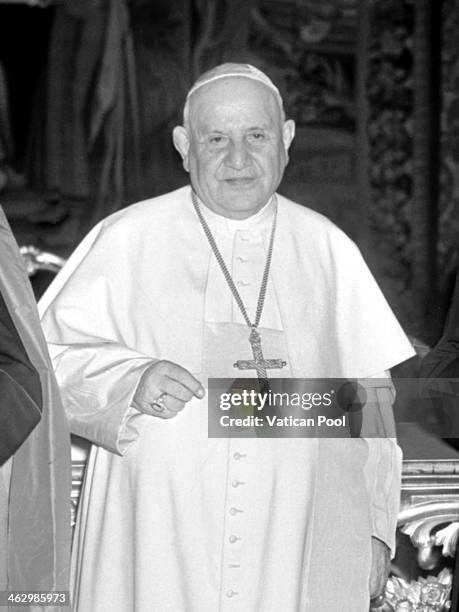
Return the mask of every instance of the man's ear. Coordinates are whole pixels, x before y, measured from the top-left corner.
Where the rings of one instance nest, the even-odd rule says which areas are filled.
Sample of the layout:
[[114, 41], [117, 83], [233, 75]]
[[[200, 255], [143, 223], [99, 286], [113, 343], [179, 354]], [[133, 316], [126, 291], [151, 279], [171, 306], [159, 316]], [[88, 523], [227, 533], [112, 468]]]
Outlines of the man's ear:
[[295, 135], [295, 122], [292, 120], [288, 120], [284, 122], [282, 131], [283, 143], [287, 158], [288, 160], [288, 151], [293, 140]]
[[173, 130], [172, 138], [174, 146], [179, 153], [182, 158], [183, 164], [184, 169], [189, 173], [189, 149], [190, 145], [189, 136], [187, 131], [185, 127], [181, 126], [176, 126]]

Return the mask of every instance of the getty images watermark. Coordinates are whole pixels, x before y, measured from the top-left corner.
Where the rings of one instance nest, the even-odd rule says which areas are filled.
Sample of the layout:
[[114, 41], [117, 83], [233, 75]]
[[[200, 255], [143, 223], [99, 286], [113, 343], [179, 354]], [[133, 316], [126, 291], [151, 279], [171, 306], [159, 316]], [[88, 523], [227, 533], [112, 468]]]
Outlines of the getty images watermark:
[[439, 437], [459, 437], [459, 379], [453, 379], [373, 379], [274, 379], [267, 381], [250, 378], [244, 379], [209, 379], [208, 408], [208, 433], [211, 438], [232, 437], [313, 437], [328, 438], [395, 437], [397, 433], [392, 413], [392, 405], [396, 420], [410, 425], [413, 432], [420, 427]]

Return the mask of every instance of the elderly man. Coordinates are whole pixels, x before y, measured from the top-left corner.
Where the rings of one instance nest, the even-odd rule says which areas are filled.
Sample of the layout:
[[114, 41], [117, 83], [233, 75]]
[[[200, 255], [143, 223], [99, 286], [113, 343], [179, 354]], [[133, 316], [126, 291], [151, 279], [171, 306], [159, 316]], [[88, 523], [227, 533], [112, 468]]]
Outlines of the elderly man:
[[294, 135], [294, 121], [285, 121], [280, 93], [267, 76], [248, 64], [224, 64], [203, 75], [188, 92], [183, 125], [174, 129], [173, 139], [191, 179], [191, 186], [132, 206], [107, 218], [87, 236], [42, 302], [44, 324], [73, 431], [92, 441], [73, 548], [74, 610], [213, 612], [232, 609], [242, 612], [364, 611], [383, 586], [390, 548], [393, 552], [400, 465], [399, 451], [392, 439], [316, 439], [208, 438], [205, 390], [210, 377], [235, 377], [235, 362], [264, 355], [279, 368], [269, 374], [285, 377], [381, 377], [389, 367], [413, 355], [410, 346], [351, 240], [325, 218], [276, 194]]

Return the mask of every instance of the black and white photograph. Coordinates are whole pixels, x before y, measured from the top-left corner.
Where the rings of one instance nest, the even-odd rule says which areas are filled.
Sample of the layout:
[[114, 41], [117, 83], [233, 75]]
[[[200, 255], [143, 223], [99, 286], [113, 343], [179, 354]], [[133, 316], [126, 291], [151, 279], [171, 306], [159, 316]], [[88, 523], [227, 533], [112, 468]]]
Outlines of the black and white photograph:
[[459, 0], [0, 0], [0, 612], [459, 612]]

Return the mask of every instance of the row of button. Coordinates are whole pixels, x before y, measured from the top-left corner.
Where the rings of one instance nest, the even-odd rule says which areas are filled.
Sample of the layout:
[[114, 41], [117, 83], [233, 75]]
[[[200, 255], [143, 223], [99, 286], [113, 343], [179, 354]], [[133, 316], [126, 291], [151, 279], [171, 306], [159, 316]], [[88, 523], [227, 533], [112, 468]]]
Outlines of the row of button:
[[[229, 515], [234, 516], [244, 512], [244, 510], [237, 507], [233, 506], [229, 508]], [[233, 545], [240, 541], [242, 538], [235, 534], [231, 534], [228, 538], [228, 542]], [[238, 452], [234, 452], [232, 455], [234, 461], [239, 461], [242, 459], [246, 458], [246, 454]], [[231, 482], [231, 487], [236, 488], [246, 484], [245, 482], [234, 478]], [[233, 598], [238, 596], [239, 592], [233, 589], [229, 589], [225, 594], [227, 598]], [[238, 569], [241, 567], [240, 564], [232, 562], [228, 564], [228, 569]]]
[[[250, 286], [251, 284], [252, 283], [242, 280], [240, 280], [236, 282], [236, 286], [241, 288]], [[240, 255], [236, 257], [236, 261], [244, 264], [249, 262], [249, 259]], [[245, 235], [240, 235], [240, 240], [244, 242], [248, 242], [249, 241], [249, 237]]]

